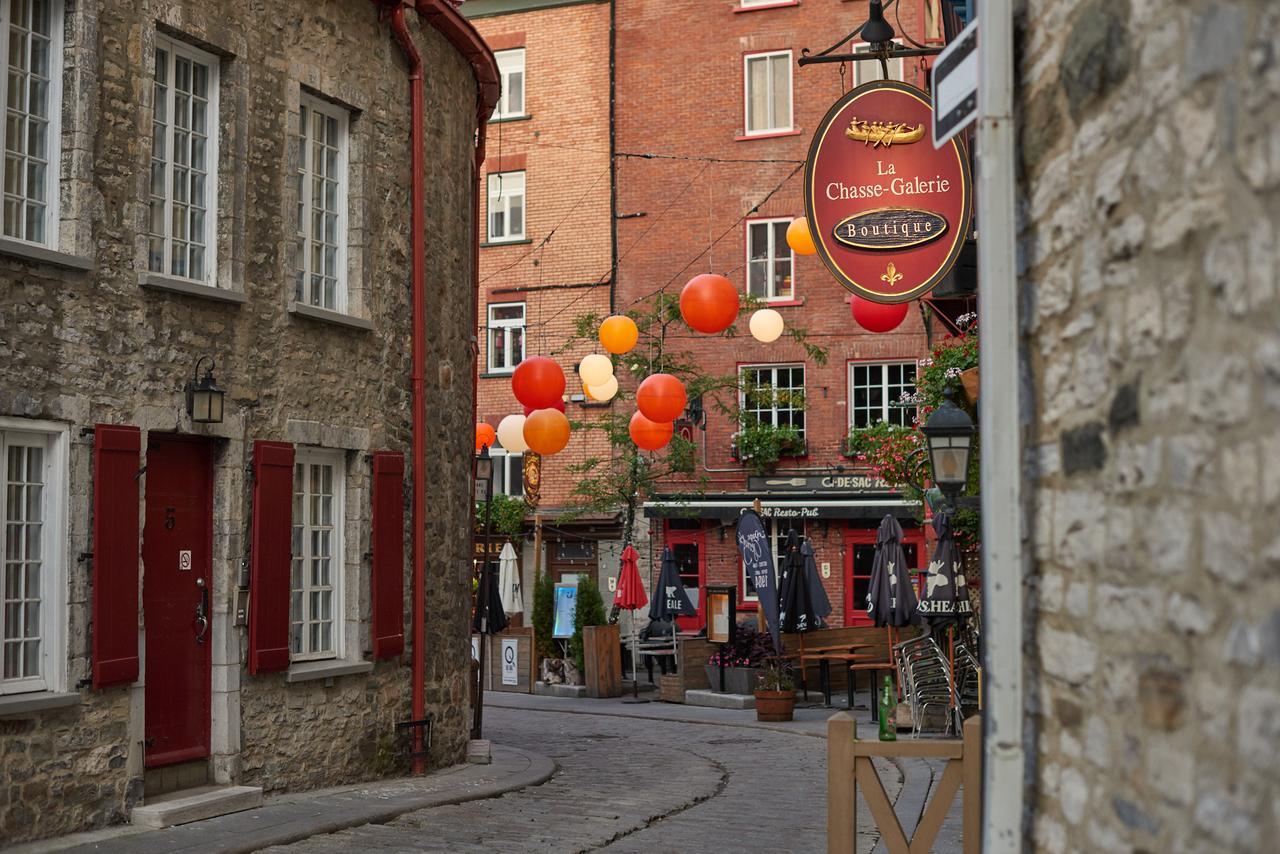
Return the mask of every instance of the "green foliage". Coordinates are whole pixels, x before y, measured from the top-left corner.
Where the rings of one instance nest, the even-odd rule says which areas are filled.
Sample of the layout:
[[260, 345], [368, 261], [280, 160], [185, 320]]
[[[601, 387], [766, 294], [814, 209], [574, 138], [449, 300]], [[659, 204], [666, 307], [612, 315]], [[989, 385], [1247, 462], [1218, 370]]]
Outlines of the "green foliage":
[[597, 626], [606, 624], [607, 620], [600, 588], [593, 579], [585, 575], [580, 577], [578, 583], [574, 619], [574, 632], [569, 645], [570, 655], [579, 671], [584, 672], [583, 628], [587, 626]]
[[847, 453], [857, 461], [865, 463], [891, 486], [906, 486], [919, 487], [928, 476], [928, 462], [924, 447], [923, 434], [913, 427], [891, 425], [887, 422], [881, 421], [868, 428], [855, 428], [850, 430], [847, 441]]
[[789, 665], [785, 664], [776, 658], [766, 660], [764, 666], [759, 674], [756, 689], [763, 691], [793, 691], [795, 687], [795, 682]]
[[793, 456], [803, 454], [805, 450], [805, 441], [797, 429], [789, 427], [776, 427], [766, 422], [745, 423], [733, 437], [734, 456], [754, 474], [760, 475], [773, 469], [783, 456]]
[[965, 401], [960, 374], [967, 370], [978, 367], [979, 338], [977, 325], [967, 325], [963, 333], [943, 340], [932, 351], [930, 356], [920, 361], [917, 371], [916, 383], [917, 393], [913, 401], [918, 407], [918, 419], [922, 422], [944, 401], [946, 389], [953, 391], [953, 401], [958, 405], [964, 405]]
[[[493, 495], [490, 503], [490, 519], [491, 531], [509, 538], [514, 538], [522, 535], [526, 508], [523, 500], [502, 494]], [[486, 503], [477, 500], [475, 510], [476, 531], [484, 531]]]
[[537, 659], [558, 657], [553, 636], [554, 606], [554, 582], [549, 573], [540, 572], [534, 583], [532, 621], [534, 631]]

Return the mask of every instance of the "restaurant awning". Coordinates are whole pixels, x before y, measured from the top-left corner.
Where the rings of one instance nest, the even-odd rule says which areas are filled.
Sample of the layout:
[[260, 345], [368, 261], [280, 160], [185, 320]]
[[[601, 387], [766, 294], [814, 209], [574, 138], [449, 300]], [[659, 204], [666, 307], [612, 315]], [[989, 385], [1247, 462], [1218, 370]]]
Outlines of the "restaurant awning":
[[[820, 499], [789, 498], [785, 499], [762, 499], [762, 518], [806, 519], [879, 519], [888, 513], [897, 517], [915, 519], [920, 504], [895, 497], [869, 496], [865, 498]], [[646, 518], [711, 518], [728, 522], [735, 521], [742, 511], [751, 507], [752, 497], [718, 496], [683, 501], [676, 499], [648, 501], [643, 506]]]

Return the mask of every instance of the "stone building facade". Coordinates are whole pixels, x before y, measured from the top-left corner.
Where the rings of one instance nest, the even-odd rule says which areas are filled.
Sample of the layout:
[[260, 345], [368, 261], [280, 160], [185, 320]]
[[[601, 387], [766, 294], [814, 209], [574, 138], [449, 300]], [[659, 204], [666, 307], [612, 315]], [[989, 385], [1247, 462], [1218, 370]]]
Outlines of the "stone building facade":
[[1280, 837], [1276, 808], [1280, 774], [1273, 757], [1280, 738], [1280, 453], [1280, 234], [1280, 9], [1265, 0], [1178, 3], [1034, 0], [1022, 4], [1015, 36], [1026, 373], [1031, 385], [1029, 453], [1031, 560], [1027, 671], [1029, 848], [1047, 851], [1271, 851]]
[[[182, 786], [236, 783], [279, 792], [369, 779], [402, 768], [396, 724], [411, 718], [409, 513], [410, 379], [410, 104], [405, 60], [373, 3], [347, 0], [284, 4], [41, 0], [6, 7], [0, 22], [10, 43], [8, 92], [23, 91], [28, 105], [9, 103], [11, 143], [0, 252], [0, 476], [5, 479], [0, 754], [0, 840], [12, 843], [124, 821], [145, 798]], [[426, 0], [436, 17], [406, 17], [425, 66], [427, 288], [426, 297], [426, 561], [426, 711], [433, 719], [430, 765], [459, 762], [467, 739], [469, 521], [473, 283], [471, 244], [477, 133], [487, 109], [476, 82], [492, 58], [460, 44], [469, 27], [450, 4]], [[209, 370], [226, 395], [219, 423], [193, 423], [183, 388]]]

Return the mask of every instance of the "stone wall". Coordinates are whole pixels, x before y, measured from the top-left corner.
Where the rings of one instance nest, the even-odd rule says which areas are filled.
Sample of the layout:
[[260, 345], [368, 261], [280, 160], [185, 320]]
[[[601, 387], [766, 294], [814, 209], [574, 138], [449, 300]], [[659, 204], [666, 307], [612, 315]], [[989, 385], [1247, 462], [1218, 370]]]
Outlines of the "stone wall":
[[1280, 320], [1277, 227], [1280, 223], [1280, 11], [1267, 0], [1160, 2], [1150, 0], [1027, 0], [1017, 37], [1022, 266], [1026, 293], [1026, 356], [1033, 393], [1030, 466], [1034, 552], [1028, 692], [1033, 790], [1029, 846], [1046, 851], [1270, 851], [1280, 833], [1275, 806], [1280, 777], [1274, 758], [1280, 727], [1280, 552], [1275, 520], [1280, 514]]
[[[0, 838], [9, 843], [120, 822], [142, 796], [145, 675], [132, 687], [94, 691], [84, 686], [92, 661], [90, 564], [75, 559], [91, 550], [92, 438], [79, 431], [96, 423], [133, 424], [150, 430], [205, 435], [214, 439], [212, 780], [296, 790], [367, 779], [392, 771], [393, 723], [409, 718], [411, 585], [406, 471], [405, 655], [365, 672], [291, 684], [284, 675], [250, 676], [245, 669], [246, 630], [233, 622], [234, 595], [249, 548], [251, 447], [259, 438], [346, 451], [346, 658], [366, 660], [369, 648], [369, 452], [410, 447], [410, 170], [408, 81], [400, 50], [370, 4], [338, 0], [269, 6], [245, 0], [119, 3], [88, 0], [67, 4], [62, 132], [62, 260], [41, 260], [0, 250], [0, 417], [45, 419], [69, 427], [68, 596], [65, 691], [74, 706], [0, 714]], [[476, 86], [470, 65], [442, 36], [407, 16], [426, 64], [427, 398], [426, 708], [436, 721], [430, 763], [436, 767], [461, 760], [468, 732], [466, 687], [473, 346], [471, 223]], [[220, 57], [217, 262], [219, 291], [244, 300], [210, 299], [139, 284], [146, 267], [145, 233], [155, 36], [158, 30]], [[351, 110], [347, 269], [355, 324], [321, 321], [292, 310], [297, 113], [302, 86]], [[218, 381], [227, 391], [227, 417], [221, 425], [191, 425], [181, 391], [198, 357], [214, 357]]]

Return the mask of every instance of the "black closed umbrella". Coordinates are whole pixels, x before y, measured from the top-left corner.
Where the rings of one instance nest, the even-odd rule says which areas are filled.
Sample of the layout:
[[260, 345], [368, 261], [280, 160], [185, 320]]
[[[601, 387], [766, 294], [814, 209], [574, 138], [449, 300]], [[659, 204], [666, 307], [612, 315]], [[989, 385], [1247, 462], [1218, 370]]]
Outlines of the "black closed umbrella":
[[928, 619], [932, 628], [972, 616], [972, 606], [951, 525], [953, 516], [949, 510], [941, 510], [934, 515], [932, 524], [938, 540], [929, 566], [924, 594], [919, 604], [919, 613]]
[[809, 540], [805, 538], [801, 545], [801, 553], [804, 559], [804, 568], [813, 604], [814, 612], [819, 619], [820, 627], [825, 625], [825, 619], [833, 612], [827, 593], [818, 573], [814, 551]]
[[651, 621], [665, 621], [674, 623], [676, 616], [693, 616], [698, 613], [686, 592], [671, 548], [665, 547], [662, 554], [660, 574], [652, 595], [648, 614]]
[[486, 562], [482, 571], [481, 583], [472, 628], [475, 633], [492, 635], [500, 633], [508, 626], [508, 619], [501, 603], [501, 590], [497, 570], [490, 562]]
[[895, 517], [886, 515], [878, 528], [876, 546], [869, 587], [867, 612], [877, 627], [901, 627], [911, 624], [916, 616], [918, 606], [902, 546], [903, 530]]
[[805, 633], [820, 628], [821, 617], [816, 610], [810, 583], [805, 568], [805, 559], [801, 551], [800, 540], [796, 532], [792, 529], [787, 536], [784, 558], [782, 563], [779, 598], [780, 603], [779, 624], [782, 632]]

